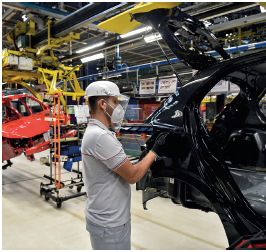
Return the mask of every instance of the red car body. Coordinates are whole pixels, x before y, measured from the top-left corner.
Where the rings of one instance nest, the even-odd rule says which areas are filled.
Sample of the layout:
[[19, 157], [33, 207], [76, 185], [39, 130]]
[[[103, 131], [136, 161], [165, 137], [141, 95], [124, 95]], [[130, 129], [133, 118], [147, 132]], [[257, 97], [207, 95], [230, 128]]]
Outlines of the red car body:
[[[45, 117], [49, 117], [50, 113], [49, 106], [32, 96], [23, 94], [2, 97], [2, 162], [18, 156], [24, 153], [27, 158], [31, 161], [35, 161], [34, 154], [50, 148], [50, 143], [47, 132], [50, 128], [50, 121], [45, 121]], [[65, 123], [64, 117], [65, 119], [64, 113], [60, 116], [62, 119], [61, 124]], [[67, 115], [67, 122], [70, 118], [70, 115]], [[73, 136], [75, 132], [71, 132], [71, 136]]]

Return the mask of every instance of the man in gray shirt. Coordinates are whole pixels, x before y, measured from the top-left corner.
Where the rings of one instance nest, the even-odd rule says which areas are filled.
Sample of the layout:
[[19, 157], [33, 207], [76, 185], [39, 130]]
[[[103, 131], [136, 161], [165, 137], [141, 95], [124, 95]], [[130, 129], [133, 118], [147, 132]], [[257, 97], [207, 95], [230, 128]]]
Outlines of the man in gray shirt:
[[162, 148], [161, 142], [155, 144], [152, 149], [141, 162], [133, 166], [127, 157], [120, 142], [117, 139], [115, 133], [108, 129], [112, 126], [117, 132], [120, 129], [124, 116], [127, 105], [129, 100], [127, 96], [121, 95], [117, 85], [108, 81], [97, 81], [90, 84], [85, 91], [85, 98], [89, 98], [89, 103], [92, 117], [89, 121], [87, 128], [82, 141], [82, 152], [83, 178], [87, 196], [85, 212], [86, 222], [86, 227], [90, 234], [92, 249], [109, 250], [127, 250], [131, 249], [130, 234], [131, 236], [130, 211], [130, 207], [131, 193], [130, 184], [134, 184], [143, 177], [156, 158], [162, 152]]

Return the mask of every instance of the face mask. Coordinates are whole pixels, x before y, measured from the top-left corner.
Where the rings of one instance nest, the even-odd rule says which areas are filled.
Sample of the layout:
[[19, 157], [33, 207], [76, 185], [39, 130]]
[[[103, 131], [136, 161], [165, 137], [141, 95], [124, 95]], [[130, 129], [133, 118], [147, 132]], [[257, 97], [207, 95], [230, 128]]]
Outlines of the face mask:
[[[111, 121], [112, 119], [113, 123], [118, 123], [122, 120], [123, 120], [125, 112], [123, 108], [119, 103], [115, 108], [116, 109], [113, 109], [113, 112], [111, 116]], [[108, 106], [111, 106], [113, 108], [111, 105]]]
[[105, 102], [112, 108], [113, 108], [113, 112], [111, 116], [109, 114], [106, 110], [106, 112], [111, 119], [112, 122], [114, 123], [116, 131], [118, 132], [120, 129], [125, 113], [125, 112], [122, 106], [119, 103], [114, 109], [108, 102]]

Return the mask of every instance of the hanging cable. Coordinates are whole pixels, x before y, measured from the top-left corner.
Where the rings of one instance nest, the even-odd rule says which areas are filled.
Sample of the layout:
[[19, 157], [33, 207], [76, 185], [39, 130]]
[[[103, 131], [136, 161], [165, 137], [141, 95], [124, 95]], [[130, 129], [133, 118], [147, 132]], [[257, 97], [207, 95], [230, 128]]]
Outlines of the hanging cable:
[[155, 38], [157, 42], [165, 57], [170, 65], [172, 70], [176, 76], [182, 88], [183, 84], [177, 73], [168, 57], [161, 46], [157, 38], [154, 34], [152, 30], [152, 33]]

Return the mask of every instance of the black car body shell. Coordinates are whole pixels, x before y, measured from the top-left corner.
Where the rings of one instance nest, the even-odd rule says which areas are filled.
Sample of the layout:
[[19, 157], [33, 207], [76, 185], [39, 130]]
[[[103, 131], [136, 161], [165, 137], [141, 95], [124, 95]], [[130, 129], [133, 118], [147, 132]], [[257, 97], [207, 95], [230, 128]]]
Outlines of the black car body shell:
[[[146, 148], [143, 152], [141, 158], [146, 154], [153, 145], [158, 135], [162, 132], [170, 132], [166, 141], [168, 144], [165, 149], [165, 156], [157, 160], [146, 175], [137, 183], [137, 190], [143, 190], [143, 202], [145, 208], [147, 200], [151, 199], [160, 195], [161, 189], [167, 190], [174, 203], [182, 204], [184, 207], [215, 211], [219, 216], [224, 227], [230, 245], [241, 236], [256, 234], [258, 231], [266, 229], [266, 219], [252, 207], [243, 194], [234, 179], [224, 158], [221, 150], [207, 128], [200, 114], [199, 107], [202, 100], [207, 93], [223, 78], [238, 70], [257, 64], [264, 64], [266, 61], [266, 51], [260, 52], [224, 61], [200, 71], [175, 93], [164, 102], [145, 122], [152, 124], [154, 133], [146, 144]], [[241, 79], [238, 84], [245, 92], [241, 91], [236, 99], [242, 100], [246, 99], [245, 106], [249, 113], [241, 114], [238, 119], [242, 116], [243, 123], [238, 127], [255, 127], [256, 129], [264, 131], [266, 127], [266, 119], [257, 106], [249, 106], [249, 104], [258, 105], [258, 98], [265, 94], [266, 81], [261, 87], [260, 92], [253, 92], [253, 96], [246, 98], [248, 89], [252, 89], [252, 79], [242, 83], [251, 83], [249, 88], [244, 85], [241, 85]], [[196, 189], [209, 203], [205, 207], [187, 199], [188, 196], [187, 191], [188, 187]], [[189, 154], [191, 155], [190, 163], [186, 169], [180, 167], [180, 158], [184, 161]], [[243, 105], [240, 103], [234, 107], [235, 112]], [[172, 186], [166, 178], [171, 178], [175, 180]], [[179, 157], [179, 163], [175, 160]], [[173, 191], [178, 191], [178, 194]], [[265, 68], [264, 77], [266, 72]]]

